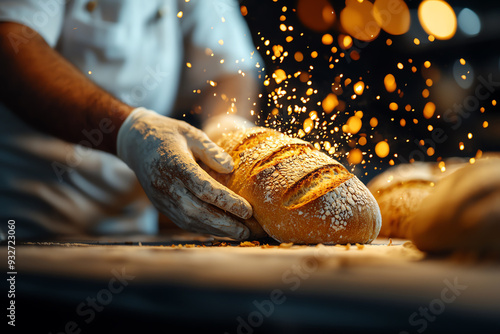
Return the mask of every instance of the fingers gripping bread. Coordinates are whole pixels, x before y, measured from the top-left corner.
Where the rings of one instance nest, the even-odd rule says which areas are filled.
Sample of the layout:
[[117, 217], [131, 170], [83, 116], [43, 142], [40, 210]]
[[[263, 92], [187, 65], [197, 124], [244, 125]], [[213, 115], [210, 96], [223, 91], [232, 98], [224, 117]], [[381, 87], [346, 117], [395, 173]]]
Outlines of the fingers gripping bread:
[[[267, 234], [281, 242], [291, 242], [304, 244], [317, 243], [369, 243], [378, 235], [381, 224], [380, 210], [372, 195], [360, 180], [338, 162], [327, 155], [313, 148], [311, 144], [298, 139], [292, 138], [273, 130], [262, 128], [253, 128], [223, 136], [218, 144], [232, 156], [235, 164], [234, 172], [224, 175], [210, 172], [217, 180], [249, 201], [253, 205], [255, 219]], [[250, 227], [256, 236], [263, 233], [257, 227]]]

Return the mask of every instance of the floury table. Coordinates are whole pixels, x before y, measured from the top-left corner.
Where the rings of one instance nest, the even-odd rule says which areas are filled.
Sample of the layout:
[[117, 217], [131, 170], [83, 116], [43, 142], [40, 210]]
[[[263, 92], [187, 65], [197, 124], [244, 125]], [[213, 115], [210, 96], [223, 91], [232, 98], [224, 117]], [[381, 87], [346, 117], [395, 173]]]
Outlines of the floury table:
[[327, 332], [332, 333], [379, 332], [389, 333], [476, 332], [497, 332], [500, 327], [500, 263], [464, 263], [449, 259], [428, 257], [404, 240], [377, 239], [372, 245], [356, 246], [298, 246], [248, 247], [212, 245], [214, 239], [184, 234], [152, 240], [145, 237], [130, 238], [128, 242], [114, 240], [26, 243], [17, 247], [17, 330], [27, 326], [40, 332], [63, 333], [90, 333], [115, 331], [130, 332], [155, 332], [157, 328], [164, 332], [260, 333], [264, 332], [295, 333]]

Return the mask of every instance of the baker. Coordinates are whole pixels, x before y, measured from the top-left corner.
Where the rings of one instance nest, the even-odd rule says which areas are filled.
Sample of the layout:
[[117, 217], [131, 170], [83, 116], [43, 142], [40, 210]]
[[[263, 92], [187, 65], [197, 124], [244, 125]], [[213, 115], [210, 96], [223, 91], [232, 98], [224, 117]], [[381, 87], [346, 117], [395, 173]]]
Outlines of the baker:
[[[137, 233], [157, 233], [157, 209], [186, 230], [244, 239], [249, 235], [248, 229], [237, 218], [251, 218], [253, 208], [247, 201], [215, 181], [197, 165], [196, 158], [222, 174], [232, 172], [232, 158], [213, 142], [222, 132], [253, 125], [248, 119], [258, 91], [259, 59], [237, 2], [229, 0], [161, 0], [145, 1], [123, 0], [0, 0], [0, 214], [2, 223], [15, 218], [17, 238], [32, 238], [54, 235]], [[200, 129], [172, 117], [191, 112], [200, 115]]]

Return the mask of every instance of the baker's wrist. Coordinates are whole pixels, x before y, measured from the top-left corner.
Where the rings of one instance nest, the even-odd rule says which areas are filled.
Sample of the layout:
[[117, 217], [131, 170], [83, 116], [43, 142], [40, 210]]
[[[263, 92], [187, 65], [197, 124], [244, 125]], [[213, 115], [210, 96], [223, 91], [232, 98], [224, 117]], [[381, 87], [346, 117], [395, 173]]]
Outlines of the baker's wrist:
[[147, 109], [143, 107], [137, 107], [130, 112], [121, 125], [118, 131], [116, 143], [116, 153], [119, 158], [128, 164], [129, 147], [133, 143], [130, 143], [130, 134], [134, 129], [138, 121], [148, 115], [157, 115], [157, 113], [151, 110]]
[[105, 94], [101, 96], [101, 100], [94, 106], [88, 107], [91, 109], [91, 113], [88, 118], [91, 120], [90, 127], [93, 129], [100, 129], [103, 135], [103, 139], [99, 145], [96, 148], [112, 154], [117, 154], [117, 139], [119, 130], [124, 122], [132, 111], [134, 110], [134, 107], [128, 105], [114, 99]]

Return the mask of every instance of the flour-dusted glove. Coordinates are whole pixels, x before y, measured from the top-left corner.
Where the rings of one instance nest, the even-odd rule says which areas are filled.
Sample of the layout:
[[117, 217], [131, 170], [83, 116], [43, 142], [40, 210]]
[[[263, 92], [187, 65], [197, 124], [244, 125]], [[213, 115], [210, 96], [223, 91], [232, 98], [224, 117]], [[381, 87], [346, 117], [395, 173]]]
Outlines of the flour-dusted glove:
[[215, 171], [228, 174], [233, 168], [233, 162], [230, 156], [208, 138], [204, 132], [191, 126], [185, 122], [172, 119], [143, 108], [136, 108], [127, 118], [120, 128], [117, 139], [117, 155], [134, 171], [146, 193], [157, 209], [169, 217], [181, 228], [191, 231], [229, 237], [240, 240], [248, 238], [250, 233], [247, 227], [226, 212], [229, 212], [241, 218], [246, 219], [252, 217], [252, 207], [247, 201], [213, 179], [194, 160], [199, 159]]

